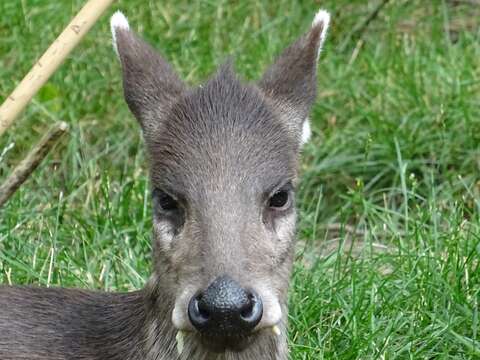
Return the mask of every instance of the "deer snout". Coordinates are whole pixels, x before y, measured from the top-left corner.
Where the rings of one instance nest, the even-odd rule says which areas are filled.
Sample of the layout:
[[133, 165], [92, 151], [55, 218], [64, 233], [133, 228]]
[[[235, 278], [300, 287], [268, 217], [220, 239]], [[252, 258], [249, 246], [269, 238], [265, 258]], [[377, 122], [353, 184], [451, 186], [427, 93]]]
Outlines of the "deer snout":
[[242, 288], [236, 281], [227, 276], [221, 276], [212, 282], [206, 290], [199, 293], [190, 300], [188, 308], [188, 316], [193, 326], [199, 331], [207, 335], [222, 336], [236, 336], [250, 333], [259, 323], [263, 314], [263, 306], [262, 301], [256, 292]]

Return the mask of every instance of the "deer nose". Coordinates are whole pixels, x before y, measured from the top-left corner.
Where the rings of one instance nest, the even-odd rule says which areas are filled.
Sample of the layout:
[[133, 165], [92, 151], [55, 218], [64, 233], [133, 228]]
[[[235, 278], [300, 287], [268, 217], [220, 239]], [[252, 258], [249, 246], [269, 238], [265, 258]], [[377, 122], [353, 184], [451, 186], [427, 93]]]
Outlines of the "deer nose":
[[237, 336], [242, 334], [246, 334], [253, 330], [260, 321], [263, 314], [263, 306], [261, 298], [252, 290], [246, 290], [239, 285], [235, 280], [227, 276], [221, 276], [211, 283], [208, 288], [191, 299], [188, 308], [188, 312], [189, 318], [193, 326], [199, 331], [208, 335], [225, 336]]

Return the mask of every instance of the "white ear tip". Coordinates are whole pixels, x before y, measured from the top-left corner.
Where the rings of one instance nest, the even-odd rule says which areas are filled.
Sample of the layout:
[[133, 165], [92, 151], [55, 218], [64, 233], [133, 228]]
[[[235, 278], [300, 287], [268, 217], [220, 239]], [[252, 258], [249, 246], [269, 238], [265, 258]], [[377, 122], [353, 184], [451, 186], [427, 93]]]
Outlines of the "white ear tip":
[[110, 22], [112, 37], [113, 46], [115, 51], [118, 57], [118, 50], [116, 36], [116, 30], [119, 29], [129, 30], [129, 24], [127, 19], [124, 14], [120, 11], [116, 11], [112, 16]]
[[125, 29], [129, 29], [129, 24], [127, 19], [124, 14], [120, 11], [116, 11], [112, 16], [110, 22], [112, 30], [118, 28]]
[[319, 44], [317, 58], [317, 61], [323, 46], [329, 26], [330, 22], [330, 14], [328, 11], [321, 9], [316, 14], [313, 21], [312, 26], [313, 27], [314, 27], [321, 24], [322, 28], [319, 41]]
[[312, 26], [313, 25], [314, 26], [318, 24], [323, 23], [324, 31], [328, 28], [330, 21], [330, 14], [328, 11], [321, 9], [316, 14], [314, 18]]
[[308, 118], [304, 121], [302, 129], [301, 144], [302, 145], [306, 144], [309, 140], [311, 136], [311, 129], [309, 120]]

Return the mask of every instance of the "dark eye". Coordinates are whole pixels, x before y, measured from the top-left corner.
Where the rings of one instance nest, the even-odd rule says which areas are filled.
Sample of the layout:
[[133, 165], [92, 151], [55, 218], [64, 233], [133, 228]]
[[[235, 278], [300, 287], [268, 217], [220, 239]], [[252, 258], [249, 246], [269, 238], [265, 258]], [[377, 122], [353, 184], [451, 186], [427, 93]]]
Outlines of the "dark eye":
[[270, 197], [269, 202], [269, 207], [273, 209], [280, 210], [285, 208], [289, 205], [290, 195], [289, 191], [285, 190], [279, 190]]
[[153, 194], [156, 203], [159, 208], [164, 211], [170, 212], [178, 209], [179, 204], [178, 203], [173, 197], [162, 191], [156, 189]]

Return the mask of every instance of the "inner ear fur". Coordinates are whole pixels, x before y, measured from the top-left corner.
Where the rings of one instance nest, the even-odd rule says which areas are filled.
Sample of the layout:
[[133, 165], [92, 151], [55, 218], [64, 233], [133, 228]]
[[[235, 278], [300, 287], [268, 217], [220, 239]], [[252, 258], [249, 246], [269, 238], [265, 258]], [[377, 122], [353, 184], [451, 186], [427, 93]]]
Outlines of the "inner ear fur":
[[316, 99], [317, 89], [317, 62], [329, 27], [330, 17], [328, 12], [320, 10], [315, 17], [310, 30], [285, 49], [270, 68], [268, 68], [259, 82], [259, 86], [270, 101], [282, 114], [290, 127], [297, 130], [301, 142], [306, 142], [310, 133], [310, 126], [306, 121], [312, 105]]
[[111, 17], [111, 26], [114, 45], [122, 66], [124, 96], [131, 111], [138, 120], [144, 130], [156, 127], [158, 122], [171, 104], [177, 98], [185, 91], [186, 87], [168, 62], [152, 47], [136, 35], [130, 28], [126, 18], [122, 13], [118, 12]]

